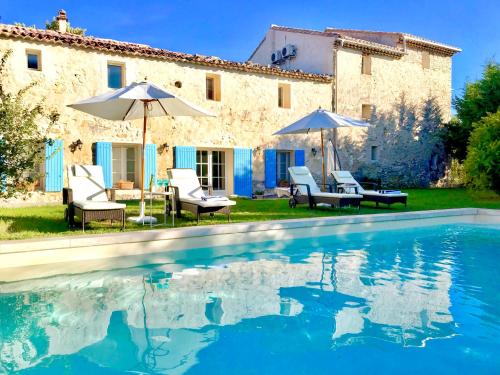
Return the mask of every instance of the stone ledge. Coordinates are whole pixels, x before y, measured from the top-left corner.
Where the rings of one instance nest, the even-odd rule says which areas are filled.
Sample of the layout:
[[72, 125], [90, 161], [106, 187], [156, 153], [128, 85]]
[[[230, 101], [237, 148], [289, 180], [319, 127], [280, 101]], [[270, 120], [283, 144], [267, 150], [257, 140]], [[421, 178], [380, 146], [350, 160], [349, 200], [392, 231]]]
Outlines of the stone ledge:
[[290, 241], [301, 238], [327, 236], [392, 229], [399, 229], [446, 224], [487, 224], [500, 225], [500, 210], [487, 210], [472, 208], [396, 213], [285, 220], [265, 222], [240, 223], [210, 226], [155, 230], [87, 236], [72, 236], [48, 239], [5, 241], [0, 241], [0, 282], [50, 276], [63, 273], [77, 273], [137, 266], [139, 264], [163, 263], [172, 262], [173, 252], [199, 248], [229, 246], [234, 249], [240, 244], [251, 242], [277, 241], [284, 248]]

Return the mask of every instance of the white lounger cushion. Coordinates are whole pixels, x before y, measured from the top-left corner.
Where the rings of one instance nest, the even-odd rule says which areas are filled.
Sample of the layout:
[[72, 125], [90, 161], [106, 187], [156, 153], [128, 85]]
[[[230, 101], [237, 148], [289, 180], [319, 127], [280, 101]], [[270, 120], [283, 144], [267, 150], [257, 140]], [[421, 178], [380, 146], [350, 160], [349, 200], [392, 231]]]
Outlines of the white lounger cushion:
[[394, 197], [399, 197], [408, 196], [408, 194], [406, 193], [381, 193], [377, 191], [371, 190], [364, 190], [362, 194], [365, 195], [381, 196]]
[[335, 179], [338, 184], [355, 184], [357, 187], [359, 193], [363, 195], [371, 195], [393, 197], [397, 197], [408, 196], [408, 193], [381, 193], [377, 191], [373, 190], [366, 190], [357, 182], [349, 171], [333, 171], [333, 175]]
[[311, 194], [314, 197], [323, 197], [342, 198], [362, 198], [362, 195], [356, 194], [337, 193], [323, 192], [318, 192]]
[[197, 205], [201, 207], [223, 207], [236, 205], [236, 202], [223, 197], [205, 200], [202, 199], [205, 195], [197, 177], [196, 172], [192, 169], [171, 169], [169, 172], [171, 185], [178, 188], [180, 202], [185, 202]]
[[68, 166], [68, 185], [71, 190], [72, 188], [73, 198], [74, 201], [87, 201], [107, 202], [108, 200], [105, 187], [103, 174], [101, 166], [89, 165], [75, 165], [71, 166]]
[[224, 200], [211, 200], [205, 201], [201, 199], [189, 198], [180, 198], [181, 202], [184, 202], [193, 204], [197, 205], [201, 207], [223, 207], [236, 205], [236, 202], [228, 199]]
[[200, 199], [205, 195], [200, 184], [197, 176], [195, 171], [191, 169], [172, 169], [169, 171], [170, 177], [170, 184], [178, 189], [180, 199]]
[[74, 206], [78, 207], [84, 210], [105, 210], [124, 209], [126, 208], [126, 204], [119, 203], [113, 202], [107, 202], [97, 201], [85, 200], [81, 201], [75, 201], [73, 202]]
[[321, 191], [311, 174], [308, 168], [304, 166], [289, 167], [288, 169], [292, 179], [295, 184], [304, 184], [296, 186], [301, 194], [302, 195], [306, 195], [308, 194], [306, 185], [309, 185], [311, 194], [313, 196], [323, 197], [342, 198], [362, 198], [362, 196], [357, 194], [341, 194], [337, 193], [321, 192]]

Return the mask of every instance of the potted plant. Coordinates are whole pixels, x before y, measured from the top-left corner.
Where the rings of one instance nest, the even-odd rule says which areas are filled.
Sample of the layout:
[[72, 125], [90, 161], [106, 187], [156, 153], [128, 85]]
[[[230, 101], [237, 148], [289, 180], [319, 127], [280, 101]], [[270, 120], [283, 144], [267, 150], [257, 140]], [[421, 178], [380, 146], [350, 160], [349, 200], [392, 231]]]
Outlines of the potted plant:
[[132, 190], [133, 188], [134, 183], [133, 181], [119, 180], [117, 184], [117, 188], [121, 190]]
[[264, 197], [264, 191], [258, 190], [256, 190], [253, 195], [253, 198], [256, 199], [263, 199]]

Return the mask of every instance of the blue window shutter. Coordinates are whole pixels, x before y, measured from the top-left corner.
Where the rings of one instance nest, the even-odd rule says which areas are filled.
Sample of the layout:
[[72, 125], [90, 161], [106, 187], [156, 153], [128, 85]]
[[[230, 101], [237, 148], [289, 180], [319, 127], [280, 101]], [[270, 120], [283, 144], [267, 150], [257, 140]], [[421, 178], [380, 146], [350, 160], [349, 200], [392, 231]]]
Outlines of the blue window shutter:
[[175, 168], [190, 168], [196, 170], [196, 148], [193, 146], [176, 146], [174, 152], [174, 162]]
[[234, 193], [240, 196], [244, 196], [251, 197], [253, 189], [252, 186], [252, 149], [248, 148], [234, 148], [234, 158], [233, 162], [234, 168]]
[[144, 183], [145, 189], [150, 189], [150, 183], [151, 175], [155, 176], [154, 177], [154, 185], [156, 185], [157, 179], [157, 148], [155, 144], [146, 144], [145, 149], [145, 178]]
[[295, 150], [295, 166], [305, 166], [305, 154], [304, 150], [300, 149], [296, 149], [298, 150]]
[[112, 188], [112, 142], [96, 142], [95, 146], [95, 164], [102, 167], [105, 185], [105, 188]]
[[57, 192], [62, 191], [63, 187], [63, 173], [64, 169], [63, 162], [63, 156], [64, 152], [63, 145], [63, 141], [59, 139], [60, 140], [54, 140], [52, 144], [48, 141], [45, 145], [45, 191], [50, 192]]
[[264, 153], [265, 165], [265, 188], [271, 189], [276, 187], [277, 181], [277, 154], [276, 149], [265, 149]]

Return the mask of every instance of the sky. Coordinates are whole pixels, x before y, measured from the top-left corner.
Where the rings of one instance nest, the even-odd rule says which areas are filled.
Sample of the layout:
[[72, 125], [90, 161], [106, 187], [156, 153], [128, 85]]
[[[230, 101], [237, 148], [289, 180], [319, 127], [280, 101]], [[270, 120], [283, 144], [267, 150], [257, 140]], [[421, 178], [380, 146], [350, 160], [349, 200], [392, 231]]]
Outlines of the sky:
[[486, 62], [493, 59], [500, 61], [500, 28], [499, 24], [500, 0], [386, 0], [310, 1], [292, 0], [281, 1], [261, 0], [243, 1], [231, 0], [141, 0], [0, 0], [0, 23], [10, 23], [19, 22], [40, 27], [57, 14], [58, 9], [66, 9], [71, 25], [87, 29], [87, 35], [145, 44], [175, 51], [215, 56], [236, 61], [245, 61], [261, 40], [271, 24], [322, 30], [326, 27], [349, 28], [382, 31], [397, 31], [409, 33], [462, 48], [462, 52], [453, 57], [452, 85], [455, 96], [460, 94], [466, 82], [479, 78]]

